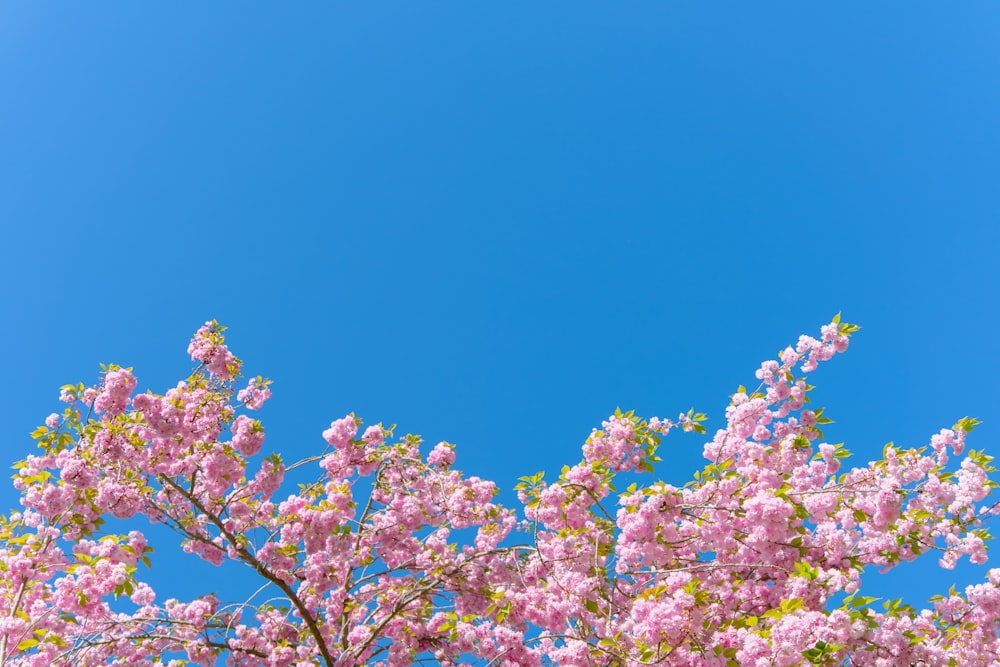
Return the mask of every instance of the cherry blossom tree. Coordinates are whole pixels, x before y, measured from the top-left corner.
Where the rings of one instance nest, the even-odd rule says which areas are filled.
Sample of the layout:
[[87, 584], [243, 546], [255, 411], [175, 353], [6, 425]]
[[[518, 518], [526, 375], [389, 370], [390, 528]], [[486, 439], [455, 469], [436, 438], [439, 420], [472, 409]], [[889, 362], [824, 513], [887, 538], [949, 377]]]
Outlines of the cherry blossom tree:
[[[131, 369], [108, 365], [95, 386], [63, 386], [64, 412], [52, 415], [33, 434], [41, 451], [15, 464], [22, 508], [0, 519], [0, 664], [21, 667], [64, 665], [402, 666], [407, 665], [571, 666], [1000, 665], [1000, 569], [990, 570], [982, 583], [935, 597], [926, 610], [862, 595], [862, 579], [926, 555], [949, 569], [964, 555], [976, 564], [986, 562], [986, 519], [993, 514], [990, 456], [964, 447], [976, 420], [967, 418], [931, 436], [927, 447], [905, 450], [887, 444], [882, 460], [846, 470], [847, 449], [823, 441], [824, 410], [808, 408], [808, 374], [841, 351], [857, 327], [837, 318], [815, 338], [806, 336], [758, 369], [756, 390], [737, 389], [726, 409], [726, 425], [703, 446], [707, 464], [681, 489], [653, 477], [660, 441], [673, 429], [704, 433], [704, 415], [690, 411], [669, 420], [616, 412], [583, 444], [583, 458], [549, 483], [541, 473], [521, 479], [518, 511], [498, 505], [496, 484], [455, 470], [455, 447], [443, 441], [423, 454], [420, 439], [347, 415], [324, 431], [325, 450], [288, 467], [277, 453], [262, 457], [265, 429], [252, 415], [271, 395], [268, 379], [241, 380], [241, 362], [226, 348], [222, 327], [213, 320], [197, 331], [187, 351], [198, 365], [188, 378], [162, 394], [140, 393]], [[142, 575], [153, 562], [139, 516], [180, 533], [185, 551], [216, 565], [231, 560], [248, 567], [261, 585], [241, 600], [160, 600]], [[280, 493], [286, 472], [313, 468], [315, 481]], [[136, 521], [136, 529], [122, 535], [107, 531], [107, 518]]]

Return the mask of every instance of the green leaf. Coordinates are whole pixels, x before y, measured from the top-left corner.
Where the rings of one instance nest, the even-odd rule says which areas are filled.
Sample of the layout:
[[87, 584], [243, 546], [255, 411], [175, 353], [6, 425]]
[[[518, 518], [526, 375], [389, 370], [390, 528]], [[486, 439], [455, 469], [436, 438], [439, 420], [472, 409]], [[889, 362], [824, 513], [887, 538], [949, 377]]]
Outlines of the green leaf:
[[868, 605], [880, 599], [875, 597], [861, 596], [855, 596], [850, 603], [850, 607], [854, 609], [860, 608]]
[[967, 432], [971, 432], [975, 426], [983, 423], [974, 418], [968, 417], [964, 417], [957, 422], [953, 427], [953, 430], [961, 430]]
[[841, 323], [838, 330], [841, 335], [846, 335], [848, 336], [858, 331], [861, 327], [857, 325], [853, 324], [845, 323]]

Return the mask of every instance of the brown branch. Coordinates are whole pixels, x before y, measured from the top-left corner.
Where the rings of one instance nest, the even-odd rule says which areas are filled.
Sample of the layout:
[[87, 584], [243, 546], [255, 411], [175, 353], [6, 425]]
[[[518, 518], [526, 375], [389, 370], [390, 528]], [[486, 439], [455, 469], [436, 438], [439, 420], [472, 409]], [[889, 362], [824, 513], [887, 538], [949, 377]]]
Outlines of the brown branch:
[[216, 516], [208, 512], [198, 499], [188, 494], [178, 484], [168, 477], [161, 474], [160, 479], [180, 493], [211, 521], [236, 550], [243, 561], [250, 565], [260, 576], [269, 581], [279, 588], [295, 606], [305, 622], [310, 633], [314, 639], [327, 667], [333, 667], [335, 662], [326, 644], [315, 618], [306, 607], [302, 601], [285, 581], [271, 571], [245, 547], [241, 545], [234, 535], [226, 529], [222, 521]]

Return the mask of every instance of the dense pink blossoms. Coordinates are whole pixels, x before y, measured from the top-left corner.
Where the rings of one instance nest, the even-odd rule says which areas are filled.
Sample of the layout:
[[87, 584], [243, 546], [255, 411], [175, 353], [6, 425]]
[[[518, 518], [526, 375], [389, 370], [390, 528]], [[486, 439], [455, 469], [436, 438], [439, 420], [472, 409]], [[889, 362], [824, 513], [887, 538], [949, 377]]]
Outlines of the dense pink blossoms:
[[[49, 416], [34, 433], [42, 451], [17, 463], [22, 508], [0, 520], [0, 666], [182, 665], [167, 656], [183, 653], [192, 664], [284, 667], [378, 665], [603, 666], [678, 665], [777, 667], [796, 665], [999, 665], [1000, 569], [990, 570], [984, 582], [937, 598], [923, 611], [892, 600], [877, 608], [860, 593], [863, 577], [929, 553], [948, 568], [964, 555], [976, 564], [986, 561], [984, 521], [993, 513], [990, 457], [964, 447], [975, 420], [967, 419], [932, 436], [928, 448], [903, 450], [887, 445], [882, 460], [844, 471], [845, 448], [822, 441], [823, 410], [807, 409], [807, 373], [846, 348], [855, 327], [836, 320], [760, 366], [756, 391], [738, 390], [726, 411], [727, 424], [704, 445], [707, 466], [682, 488], [638, 476], [653, 471], [659, 441], [675, 427], [702, 433], [704, 415], [687, 412], [673, 421], [616, 413], [586, 440], [582, 461], [548, 484], [540, 474], [524, 478], [518, 489], [522, 514], [496, 504], [494, 483], [454, 471], [455, 447], [441, 442], [423, 455], [420, 440], [377, 425], [364, 428], [353, 414], [333, 421], [322, 435], [329, 447], [311, 460], [320, 479], [278, 498], [286, 468], [277, 454], [255, 460], [266, 440], [262, 424], [239, 411], [259, 409], [270, 396], [269, 381], [258, 377], [237, 389], [241, 363], [225, 346], [222, 326], [210, 321], [196, 333], [187, 351], [200, 365], [186, 380], [162, 394], [138, 394], [131, 370], [110, 366], [96, 387], [64, 386], [65, 412]], [[249, 565], [270, 591], [250, 602], [228, 604], [210, 595], [190, 601], [161, 600], [140, 575], [150, 549], [141, 531], [109, 535], [102, 529], [107, 515], [127, 520], [138, 515], [172, 526], [185, 536], [184, 550], [217, 565], [231, 559]], [[623, 478], [635, 482], [620, 494], [612, 485]]]

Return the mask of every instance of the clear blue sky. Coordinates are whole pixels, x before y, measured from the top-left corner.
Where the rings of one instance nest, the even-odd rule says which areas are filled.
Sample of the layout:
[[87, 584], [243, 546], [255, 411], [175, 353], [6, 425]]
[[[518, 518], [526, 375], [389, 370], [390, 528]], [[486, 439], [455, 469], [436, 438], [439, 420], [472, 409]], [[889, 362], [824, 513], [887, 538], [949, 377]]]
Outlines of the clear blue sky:
[[[0, 3], [0, 305], [5, 371], [0, 393], [3, 457], [12, 462], [33, 448], [27, 433], [59, 405], [59, 384], [95, 380], [101, 361], [135, 366], [142, 390], [162, 391], [188, 373], [187, 338], [205, 319], [220, 319], [249, 372], [273, 377], [275, 397], [262, 413], [270, 448], [292, 459], [319, 451], [321, 429], [347, 412], [458, 445], [458, 467], [511, 488], [518, 476], [578, 461], [580, 443], [615, 407], [668, 417], [695, 405], [718, 427], [729, 392], [752, 382], [757, 363], [838, 313], [863, 326], [849, 352], [814, 374], [815, 400], [838, 422], [826, 432], [868, 461], [890, 440], [913, 447], [966, 414], [983, 420], [970, 445], [1000, 454], [998, 325], [1000, 170], [1000, 4], [992, 1], [861, 3], [578, 2], [432, 3], [38, 3], [10, 0]], [[922, 601], [937, 590], [978, 580], [983, 570], [940, 571], [929, 563], [904, 569], [876, 592]], [[225, 586], [208, 565], [170, 557], [161, 545], [155, 563], [162, 599]], [[660, 475], [682, 483], [700, 464], [701, 436], [670, 437]], [[9, 507], [17, 496], [4, 484], [0, 500]]]

